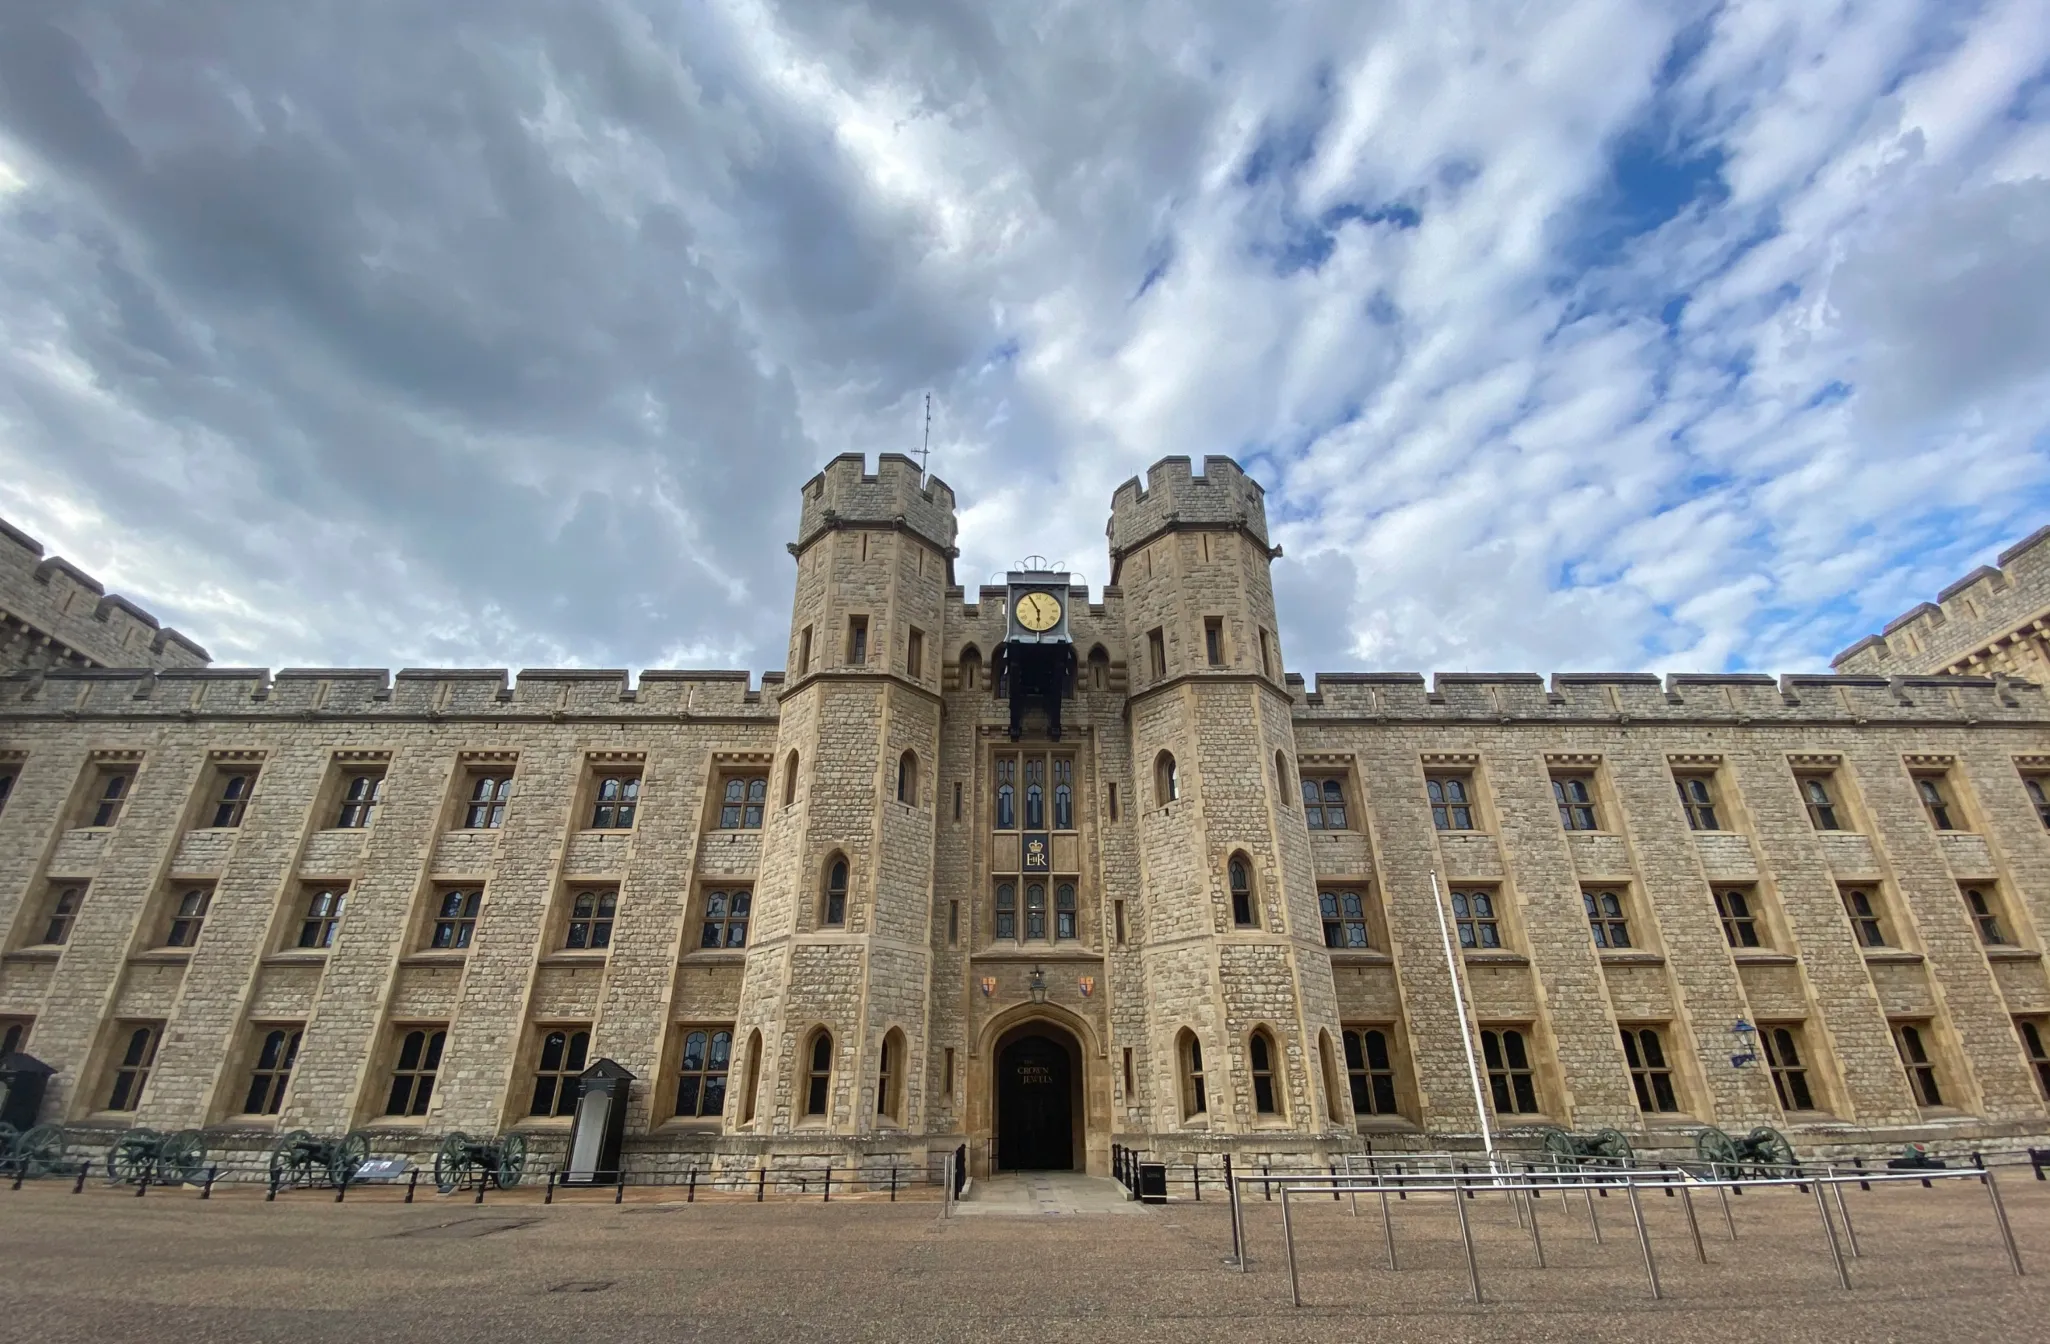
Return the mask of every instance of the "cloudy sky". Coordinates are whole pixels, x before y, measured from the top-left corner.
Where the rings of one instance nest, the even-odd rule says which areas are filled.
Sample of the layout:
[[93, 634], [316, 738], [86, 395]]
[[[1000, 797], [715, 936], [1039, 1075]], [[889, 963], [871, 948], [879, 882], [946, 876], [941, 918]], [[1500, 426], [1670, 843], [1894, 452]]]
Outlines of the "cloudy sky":
[[914, 449], [933, 394], [933, 469], [960, 493], [964, 585], [1037, 551], [1105, 581], [1103, 524], [1115, 484], [1164, 454], [1234, 454], [1267, 483], [1289, 664], [1298, 670], [1807, 669], [2050, 518], [2050, 17], [2042, 0], [1381, 0], [989, 4], [986, 0], [435, 1], [11, 0], [0, 19], [0, 514], [237, 664], [781, 666], [798, 486], [835, 453]]

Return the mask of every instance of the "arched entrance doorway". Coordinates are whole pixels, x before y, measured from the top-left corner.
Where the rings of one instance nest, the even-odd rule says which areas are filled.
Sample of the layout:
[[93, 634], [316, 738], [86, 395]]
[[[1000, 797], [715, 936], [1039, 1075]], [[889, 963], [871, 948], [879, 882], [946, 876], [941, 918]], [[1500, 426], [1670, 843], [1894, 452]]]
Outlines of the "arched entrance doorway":
[[1073, 1170], [1077, 1165], [1077, 1135], [1082, 1131], [1081, 1052], [1073, 1036], [1049, 1022], [1037, 1020], [1023, 1023], [1001, 1037], [995, 1055], [995, 1128], [997, 1167], [1003, 1170]]

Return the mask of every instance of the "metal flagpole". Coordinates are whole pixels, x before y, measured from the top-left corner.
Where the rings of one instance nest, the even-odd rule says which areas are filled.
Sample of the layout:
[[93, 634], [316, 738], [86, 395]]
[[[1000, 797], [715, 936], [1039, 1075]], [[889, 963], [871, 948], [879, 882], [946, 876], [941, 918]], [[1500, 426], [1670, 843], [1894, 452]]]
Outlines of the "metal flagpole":
[[1461, 975], [1444, 906], [1444, 899], [1435, 869], [1431, 872], [1431, 882], [1448, 970], [1451, 980], [1461, 1027], [1461, 1038], [1474, 1095], [1484, 1147], [1489, 1160], [1491, 1172], [1495, 1170], [1495, 1152], [1481, 1076], [1475, 1054]]

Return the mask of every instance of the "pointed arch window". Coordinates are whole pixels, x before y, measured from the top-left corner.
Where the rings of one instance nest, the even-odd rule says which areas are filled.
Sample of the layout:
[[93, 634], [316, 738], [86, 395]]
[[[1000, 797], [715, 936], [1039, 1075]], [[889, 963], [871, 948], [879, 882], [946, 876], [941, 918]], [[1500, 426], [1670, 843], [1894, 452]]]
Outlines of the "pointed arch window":
[[1272, 1038], [1263, 1027], [1251, 1033], [1248, 1044], [1248, 1057], [1253, 1086], [1256, 1113], [1266, 1115], [1282, 1115], [1281, 1089], [1276, 1074], [1278, 1051]]
[[905, 1039], [900, 1029], [892, 1028], [885, 1036], [880, 1053], [877, 1092], [877, 1119], [895, 1124], [903, 1124], [904, 1112], [905, 1056]]
[[994, 937], [1001, 940], [1016, 940], [1016, 888], [1013, 882], [999, 882], [996, 888], [994, 907]]
[[1318, 1043], [1320, 1064], [1328, 1119], [1335, 1122], [1342, 1119], [1339, 1097], [1339, 1087], [1335, 1057], [1329, 1032], [1320, 1030]]
[[742, 1123], [750, 1123], [755, 1119], [761, 1072], [762, 1050], [762, 1034], [757, 1030], [751, 1032], [747, 1048], [744, 1083]]
[[1099, 691], [1109, 690], [1109, 679], [1110, 661], [1108, 653], [1100, 644], [1092, 648], [1088, 657], [1089, 689]]
[[826, 1117], [828, 1113], [833, 1053], [833, 1039], [829, 1031], [821, 1029], [815, 1033], [807, 1044], [803, 1080], [803, 1114], [807, 1117]]
[[580, 1027], [548, 1030], [542, 1036], [529, 1114], [533, 1116], [568, 1116], [574, 1113], [577, 1101], [577, 1081], [588, 1065], [589, 1029]]
[[1026, 939], [1031, 940], [1043, 940], [1046, 936], [1046, 896], [1044, 884], [1036, 882], [1026, 884], [1025, 893]]
[[1025, 794], [1025, 830], [1045, 830], [1045, 761], [1044, 757], [1028, 756], [1024, 762]]
[[1396, 1114], [1398, 1109], [1395, 1074], [1390, 1041], [1390, 1029], [1381, 1027], [1346, 1028], [1343, 1035], [1350, 1094], [1356, 1116]]
[[1176, 761], [1171, 753], [1163, 751], [1157, 755], [1154, 769], [1156, 806], [1164, 806], [1179, 799], [1179, 782]]
[[251, 1080], [242, 1113], [254, 1115], [274, 1115], [279, 1113], [300, 1046], [302, 1031], [295, 1027], [281, 1027], [267, 1031], [261, 1040], [251, 1072]]
[[919, 796], [918, 785], [918, 759], [914, 751], [906, 750], [900, 758], [898, 765], [896, 791], [897, 801], [913, 806], [917, 805]]
[[961, 690], [972, 692], [981, 689], [982, 671], [982, 659], [978, 648], [972, 643], [963, 648], [958, 659]]
[[827, 865], [822, 895], [821, 924], [825, 926], [845, 926], [849, 881], [848, 861], [836, 854]]
[[1073, 801], [1073, 761], [1066, 757], [1055, 757], [1052, 762], [1054, 783], [1053, 792], [1053, 830], [1074, 830]]
[[783, 805], [787, 807], [795, 803], [800, 760], [799, 751], [792, 750], [786, 758], [782, 797]]
[[1176, 1045], [1177, 1062], [1180, 1075], [1182, 1110], [1184, 1121], [1207, 1114], [1207, 1095], [1201, 1043], [1190, 1029], [1184, 1028], [1178, 1035]]
[[715, 1118], [723, 1114], [731, 1057], [732, 1037], [730, 1029], [719, 1027], [688, 1027], [685, 1031], [678, 1067], [678, 1080], [674, 1114], [678, 1119]]
[[1257, 905], [1252, 883], [1250, 860], [1242, 853], [1235, 853], [1228, 862], [1228, 880], [1231, 898], [1234, 925], [1241, 928], [1258, 927]]
[[997, 759], [994, 772], [996, 784], [995, 799], [995, 829], [1005, 830], [1016, 829], [1016, 771], [1017, 761], [1015, 757], [1006, 756]]
[[1078, 938], [1078, 916], [1075, 883], [1064, 881], [1056, 885], [1056, 939], [1061, 940], [1072, 940]]

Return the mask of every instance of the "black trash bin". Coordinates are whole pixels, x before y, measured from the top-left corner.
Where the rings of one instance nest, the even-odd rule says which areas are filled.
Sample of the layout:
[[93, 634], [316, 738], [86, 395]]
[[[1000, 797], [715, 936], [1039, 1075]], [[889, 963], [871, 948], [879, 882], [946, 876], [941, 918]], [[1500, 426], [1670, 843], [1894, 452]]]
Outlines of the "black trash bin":
[[1138, 1167], [1138, 1192], [1140, 1201], [1151, 1204], [1164, 1204], [1167, 1200], [1167, 1169], [1164, 1163], [1140, 1163]]

